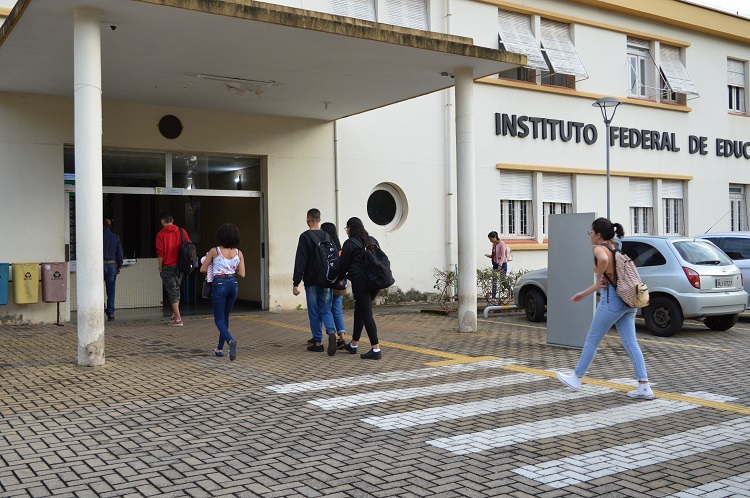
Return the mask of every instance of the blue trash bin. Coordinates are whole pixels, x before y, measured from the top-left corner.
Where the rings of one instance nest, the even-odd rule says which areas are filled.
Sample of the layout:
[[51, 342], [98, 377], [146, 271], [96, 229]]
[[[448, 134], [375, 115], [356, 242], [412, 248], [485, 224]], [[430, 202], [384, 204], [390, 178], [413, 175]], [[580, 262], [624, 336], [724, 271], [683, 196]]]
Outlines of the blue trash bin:
[[7, 305], [8, 303], [9, 265], [9, 263], [0, 263], [0, 305]]

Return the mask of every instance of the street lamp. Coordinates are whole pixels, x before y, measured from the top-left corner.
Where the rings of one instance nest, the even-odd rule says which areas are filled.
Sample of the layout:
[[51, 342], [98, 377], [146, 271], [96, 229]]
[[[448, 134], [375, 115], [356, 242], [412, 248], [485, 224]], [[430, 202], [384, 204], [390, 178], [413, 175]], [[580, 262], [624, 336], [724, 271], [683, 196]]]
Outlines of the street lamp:
[[[600, 108], [606, 129], [605, 135], [606, 147], [606, 198], [607, 218], [611, 220], [610, 215], [610, 141], [609, 136], [610, 124], [614, 117], [617, 107], [622, 103], [614, 97], [604, 97], [597, 100], [592, 106]], [[611, 116], [607, 115], [611, 108]]]

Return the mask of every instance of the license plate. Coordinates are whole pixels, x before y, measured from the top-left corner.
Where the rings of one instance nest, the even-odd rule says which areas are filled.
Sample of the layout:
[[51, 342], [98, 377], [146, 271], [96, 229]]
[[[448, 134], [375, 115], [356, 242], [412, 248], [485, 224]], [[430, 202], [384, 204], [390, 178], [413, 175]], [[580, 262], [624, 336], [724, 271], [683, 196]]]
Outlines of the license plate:
[[716, 287], [719, 288], [732, 287], [733, 285], [733, 279], [731, 278], [719, 278], [721, 279], [716, 279]]

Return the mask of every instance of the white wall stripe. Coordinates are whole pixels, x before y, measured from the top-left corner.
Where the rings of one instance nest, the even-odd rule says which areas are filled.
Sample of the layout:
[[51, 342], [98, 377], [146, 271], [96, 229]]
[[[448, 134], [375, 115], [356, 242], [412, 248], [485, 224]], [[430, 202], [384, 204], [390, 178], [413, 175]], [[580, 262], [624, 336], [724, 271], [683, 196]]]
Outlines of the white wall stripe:
[[745, 473], [739, 475], [716, 481], [698, 487], [686, 489], [675, 494], [670, 495], [665, 498], [692, 498], [708, 496], [713, 497], [731, 497], [750, 496], [750, 473]]
[[586, 385], [580, 390], [572, 393], [568, 390], [552, 390], [485, 400], [477, 402], [455, 404], [376, 417], [371, 417], [360, 420], [366, 423], [387, 430], [397, 429], [486, 414], [560, 402], [600, 395], [615, 392], [610, 388]]
[[473, 433], [427, 441], [427, 444], [442, 448], [459, 455], [469, 454], [491, 449], [504, 447], [535, 440], [602, 428], [632, 421], [675, 413], [696, 408], [698, 406], [681, 402], [657, 399], [652, 401], [632, 403], [627, 405], [588, 413], [509, 426]]
[[[698, 454], [729, 445], [750, 440], [750, 417], [744, 417], [714, 425], [701, 427], [641, 442], [618, 446], [534, 465], [512, 469], [515, 473], [556, 488], [560, 488], [634, 469]], [[686, 494], [683, 496], [702, 496], [699, 494]], [[745, 490], [750, 489], [744, 481]]]
[[380, 374], [332, 379], [324, 379], [298, 383], [294, 383], [266, 386], [266, 388], [279, 393], [293, 393], [359, 385], [372, 384], [433, 377], [493, 368], [522, 363], [513, 359], [500, 359], [474, 363], [451, 365], [411, 370], [387, 372]]
[[481, 379], [475, 379], [467, 381], [393, 390], [372, 392], [347, 396], [312, 400], [307, 402], [326, 410], [340, 409], [416, 398], [489, 389], [496, 387], [545, 380], [550, 380], [545, 376], [521, 373]]

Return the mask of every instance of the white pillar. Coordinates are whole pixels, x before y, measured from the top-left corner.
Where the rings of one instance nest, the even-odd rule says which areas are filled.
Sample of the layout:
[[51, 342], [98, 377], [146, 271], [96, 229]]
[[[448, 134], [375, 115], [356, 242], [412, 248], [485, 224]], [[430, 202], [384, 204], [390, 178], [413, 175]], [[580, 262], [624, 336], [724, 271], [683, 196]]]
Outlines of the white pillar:
[[473, 69], [463, 67], [455, 70], [456, 139], [457, 169], [457, 222], [458, 256], [459, 332], [476, 332], [477, 328], [476, 240], [475, 159], [474, 117], [473, 100]]
[[101, 44], [101, 12], [93, 9], [81, 8], [74, 11], [74, 120], [76, 195], [77, 318], [78, 324], [78, 365], [95, 366], [104, 365], [104, 319], [103, 248], [102, 153]]

